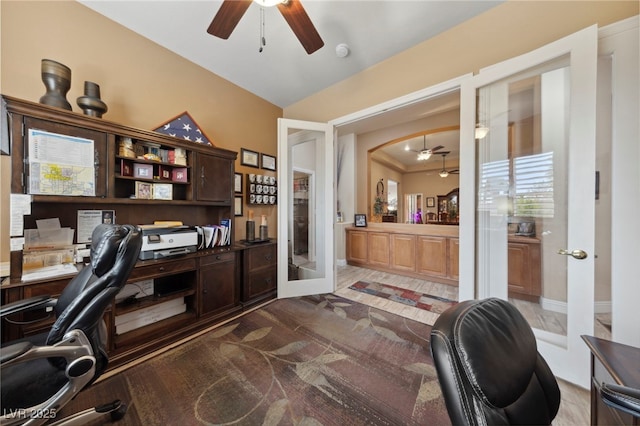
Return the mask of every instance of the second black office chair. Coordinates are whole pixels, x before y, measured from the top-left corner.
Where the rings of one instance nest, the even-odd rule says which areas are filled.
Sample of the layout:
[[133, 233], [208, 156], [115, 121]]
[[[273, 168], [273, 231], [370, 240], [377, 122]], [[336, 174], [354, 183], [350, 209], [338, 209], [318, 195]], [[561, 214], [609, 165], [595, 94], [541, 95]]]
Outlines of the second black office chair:
[[[142, 244], [140, 229], [130, 225], [100, 225], [93, 231], [90, 261], [67, 285], [57, 300], [30, 299], [3, 306], [0, 313], [3, 318], [33, 306], [42, 307], [51, 302], [57, 319], [48, 333], [30, 337], [3, 347], [1, 351], [1, 395], [2, 409], [0, 425], [41, 424], [58, 417], [58, 411], [83, 389], [97, 379], [107, 366], [106, 333], [103, 318], [105, 311], [127, 280], [137, 260]], [[121, 415], [126, 407], [117, 401], [71, 416], [66, 424], [78, 424], [109, 411]]]
[[531, 328], [519, 311], [506, 300], [492, 299], [464, 301], [444, 312], [434, 324], [431, 334], [431, 350], [443, 395], [451, 421], [456, 425], [500, 425], [523, 424], [549, 425], [557, 414], [561, 398], [557, 382], [549, 367], [537, 350], [536, 340]]

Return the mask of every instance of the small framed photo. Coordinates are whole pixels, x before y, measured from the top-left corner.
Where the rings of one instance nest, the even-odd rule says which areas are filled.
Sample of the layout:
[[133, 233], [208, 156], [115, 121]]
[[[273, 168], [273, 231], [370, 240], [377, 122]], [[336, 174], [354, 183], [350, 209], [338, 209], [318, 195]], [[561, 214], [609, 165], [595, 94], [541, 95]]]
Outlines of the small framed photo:
[[264, 169], [269, 170], [276, 171], [276, 157], [261, 153], [261, 168]]
[[179, 182], [187, 182], [188, 180], [187, 168], [173, 168], [172, 173], [171, 180]]
[[243, 175], [240, 173], [235, 173], [234, 186], [234, 192], [237, 193], [242, 193], [242, 187]]
[[236, 195], [234, 198], [234, 215], [237, 216], [243, 216], [243, 199], [242, 195]]
[[153, 177], [153, 165], [149, 164], [145, 164], [135, 163], [133, 165], [133, 176], [137, 178], [141, 178], [152, 179]]
[[435, 207], [435, 197], [427, 197], [426, 200], [427, 207]]
[[136, 181], [135, 184], [135, 195], [136, 199], [152, 199], [153, 195], [153, 185], [152, 183]]
[[252, 167], [259, 168], [259, 153], [254, 151], [249, 150], [241, 147], [241, 165], [248, 166]]
[[354, 217], [354, 223], [356, 227], [365, 227], [367, 226], [367, 222], [366, 215], [364, 214], [355, 214]]
[[173, 186], [172, 184], [158, 183], [153, 183], [153, 199], [164, 200], [172, 200], [172, 190]]

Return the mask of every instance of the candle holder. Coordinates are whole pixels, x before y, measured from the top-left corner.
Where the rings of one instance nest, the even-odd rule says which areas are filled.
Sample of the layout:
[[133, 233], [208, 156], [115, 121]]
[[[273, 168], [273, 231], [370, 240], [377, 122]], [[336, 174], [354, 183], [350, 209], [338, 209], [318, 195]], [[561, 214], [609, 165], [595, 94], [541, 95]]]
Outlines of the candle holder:
[[254, 241], [255, 239], [255, 222], [252, 220], [247, 220], [246, 225], [246, 241]]
[[269, 239], [268, 234], [268, 227], [265, 225], [261, 225], [259, 229], [259, 239], [263, 241], [267, 240]]

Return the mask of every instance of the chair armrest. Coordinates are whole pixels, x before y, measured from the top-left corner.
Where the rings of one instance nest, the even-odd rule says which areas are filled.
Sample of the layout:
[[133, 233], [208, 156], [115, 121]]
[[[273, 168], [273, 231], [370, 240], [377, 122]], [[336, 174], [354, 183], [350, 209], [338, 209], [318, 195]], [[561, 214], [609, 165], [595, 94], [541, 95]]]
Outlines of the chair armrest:
[[55, 306], [57, 300], [48, 295], [42, 295], [40, 296], [36, 296], [29, 298], [20, 300], [3, 305], [0, 308], [0, 317], [3, 317], [20, 312], [42, 309]]
[[600, 390], [601, 399], [609, 406], [617, 409], [637, 417], [640, 417], [640, 390], [624, 386], [612, 384], [602, 383]]
[[21, 342], [0, 348], [0, 364], [3, 364], [29, 351], [33, 346], [33, 344], [29, 342]]

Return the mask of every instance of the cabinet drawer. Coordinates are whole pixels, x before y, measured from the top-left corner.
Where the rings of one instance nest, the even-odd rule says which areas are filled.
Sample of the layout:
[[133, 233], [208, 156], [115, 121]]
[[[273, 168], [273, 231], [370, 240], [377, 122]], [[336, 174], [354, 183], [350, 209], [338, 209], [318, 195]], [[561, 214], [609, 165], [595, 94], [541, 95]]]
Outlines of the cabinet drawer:
[[49, 295], [54, 298], [59, 296], [70, 281], [71, 280], [59, 280], [61, 281], [56, 281], [45, 284], [31, 285], [24, 287], [24, 298], [28, 298], [36, 296]]
[[187, 259], [185, 260], [159, 263], [147, 266], [136, 267], [131, 274], [128, 282], [132, 282], [139, 281], [143, 279], [151, 278], [184, 271], [196, 270], [196, 259]]
[[276, 289], [277, 283], [277, 268], [275, 265], [268, 268], [254, 272], [248, 275], [247, 280], [244, 284], [243, 301], [248, 301], [255, 297]]
[[200, 266], [204, 266], [220, 262], [233, 261], [235, 260], [235, 252], [222, 252], [211, 255], [201, 257], [199, 261], [200, 262]]
[[275, 265], [277, 260], [276, 249], [277, 246], [274, 244], [248, 249], [247, 259], [247, 263], [246, 267], [248, 271], [253, 271], [260, 268], [265, 267], [272, 265]]

